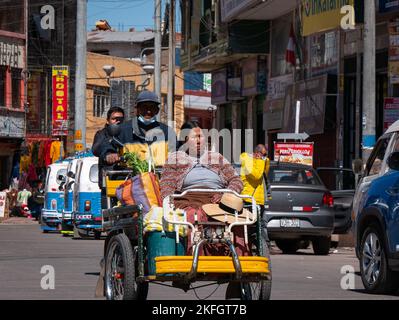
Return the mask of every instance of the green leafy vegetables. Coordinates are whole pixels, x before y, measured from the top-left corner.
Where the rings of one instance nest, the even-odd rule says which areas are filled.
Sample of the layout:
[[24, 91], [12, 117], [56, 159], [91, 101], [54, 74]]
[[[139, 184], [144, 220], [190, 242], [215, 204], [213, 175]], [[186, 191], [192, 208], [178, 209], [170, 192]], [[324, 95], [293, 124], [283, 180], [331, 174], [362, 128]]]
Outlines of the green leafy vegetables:
[[137, 153], [131, 152], [127, 152], [124, 154], [124, 158], [128, 167], [134, 170], [134, 175], [141, 174], [149, 171], [149, 165], [147, 161], [145, 160], [141, 160]]

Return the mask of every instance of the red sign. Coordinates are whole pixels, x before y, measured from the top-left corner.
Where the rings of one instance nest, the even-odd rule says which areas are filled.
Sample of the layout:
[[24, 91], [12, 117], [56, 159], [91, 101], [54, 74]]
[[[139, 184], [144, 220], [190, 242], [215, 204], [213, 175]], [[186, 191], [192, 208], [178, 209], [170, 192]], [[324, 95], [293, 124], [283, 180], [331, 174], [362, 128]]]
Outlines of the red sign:
[[399, 98], [385, 98], [384, 101], [384, 131], [388, 129], [390, 125], [391, 125], [398, 120], [399, 120]]
[[52, 71], [53, 96], [52, 119], [52, 135], [57, 136], [68, 136], [68, 83], [69, 73], [68, 66], [53, 66]]
[[276, 161], [294, 163], [302, 164], [310, 166], [313, 166], [314, 143], [281, 143], [275, 142], [274, 147], [274, 160]]

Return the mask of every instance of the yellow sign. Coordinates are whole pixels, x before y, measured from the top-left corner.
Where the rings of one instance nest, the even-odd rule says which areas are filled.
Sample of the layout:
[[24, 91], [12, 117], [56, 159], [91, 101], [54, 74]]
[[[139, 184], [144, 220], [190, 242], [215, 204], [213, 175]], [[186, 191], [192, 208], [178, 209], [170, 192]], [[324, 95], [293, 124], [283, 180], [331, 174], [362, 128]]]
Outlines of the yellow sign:
[[75, 146], [75, 151], [80, 152], [84, 150], [84, 148], [83, 144], [79, 143], [76, 143]]
[[348, 5], [354, 7], [354, 0], [302, 0], [302, 6], [303, 36], [307, 36], [316, 33], [328, 30], [337, 28], [341, 25], [341, 21], [345, 14], [341, 14], [341, 8]]
[[82, 138], [82, 134], [81, 130], [76, 130], [75, 135], [75, 139], [77, 140], [81, 140]]

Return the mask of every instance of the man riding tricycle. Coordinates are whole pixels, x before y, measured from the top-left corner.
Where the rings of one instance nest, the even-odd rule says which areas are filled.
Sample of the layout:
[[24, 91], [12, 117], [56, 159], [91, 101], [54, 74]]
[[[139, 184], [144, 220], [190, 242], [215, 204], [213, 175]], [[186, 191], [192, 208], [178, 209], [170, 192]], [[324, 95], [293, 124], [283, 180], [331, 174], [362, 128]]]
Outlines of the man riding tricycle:
[[[271, 278], [270, 259], [266, 231], [261, 226], [261, 217], [259, 208], [251, 195], [239, 195], [243, 188], [241, 180], [229, 162], [221, 154], [207, 150], [204, 134], [197, 124], [191, 123], [183, 127], [185, 134], [183, 148], [179, 151], [169, 154], [162, 167], [160, 183], [152, 169], [153, 162], [151, 143], [147, 144], [148, 152], [142, 154], [142, 161], [147, 155], [149, 171], [139, 172], [133, 167], [104, 172], [106, 191], [109, 200], [107, 209], [103, 210], [103, 227], [107, 232], [104, 250], [103, 268], [100, 280], [104, 280], [103, 291], [107, 299], [146, 299], [150, 282], [180, 288], [186, 291], [197, 289], [193, 285], [197, 282], [209, 282], [213, 284], [228, 284], [225, 298], [238, 298], [252, 300], [266, 300], [270, 298], [271, 288]], [[250, 210], [244, 209], [243, 199], [248, 199], [252, 203]], [[110, 206], [115, 196], [124, 205]], [[123, 150], [128, 152], [129, 146], [124, 143]]]

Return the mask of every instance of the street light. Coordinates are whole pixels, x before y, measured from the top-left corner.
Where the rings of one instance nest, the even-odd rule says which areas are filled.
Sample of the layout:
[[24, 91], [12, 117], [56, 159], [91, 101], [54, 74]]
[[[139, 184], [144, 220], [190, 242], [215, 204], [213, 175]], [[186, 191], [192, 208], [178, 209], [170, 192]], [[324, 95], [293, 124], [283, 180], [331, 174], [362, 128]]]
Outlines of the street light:
[[141, 65], [147, 76], [147, 79], [141, 84], [136, 86], [136, 91], [140, 91], [139, 90], [141, 87], [143, 91], [150, 83], [151, 79], [151, 75], [154, 74], [155, 69], [154, 64], [148, 63], [147, 64], [147, 59], [146, 55], [142, 55], [140, 61]]
[[103, 69], [107, 76], [107, 83], [110, 84], [110, 79], [113, 72], [115, 71], [115, 67], [111, 65], [105, 65], [104, 64]]

